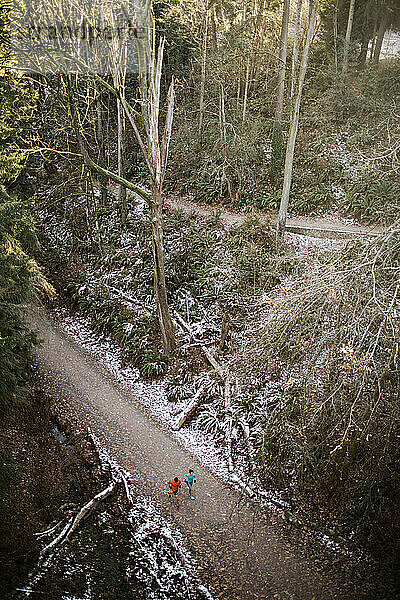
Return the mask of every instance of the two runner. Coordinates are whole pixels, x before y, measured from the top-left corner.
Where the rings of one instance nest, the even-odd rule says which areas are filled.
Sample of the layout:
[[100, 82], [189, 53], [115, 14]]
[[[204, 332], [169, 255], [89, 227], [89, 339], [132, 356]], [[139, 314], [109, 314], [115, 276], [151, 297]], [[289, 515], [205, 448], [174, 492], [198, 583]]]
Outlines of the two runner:
[[[178, 492], [182, 482], [178, 477], [173, 478], [175, 479], [167, 482], [170, 488], [169, 496], [175, 496], [175, 502], [178, 509], [179, 506]], [[188, 473], [184, 475], [184, 480], [187, 485], [189, 493], [191, 499], [194, 499], [192, 492], [192, 487], [195, 482], [196, 484], [196, 476], [191, 468]]]

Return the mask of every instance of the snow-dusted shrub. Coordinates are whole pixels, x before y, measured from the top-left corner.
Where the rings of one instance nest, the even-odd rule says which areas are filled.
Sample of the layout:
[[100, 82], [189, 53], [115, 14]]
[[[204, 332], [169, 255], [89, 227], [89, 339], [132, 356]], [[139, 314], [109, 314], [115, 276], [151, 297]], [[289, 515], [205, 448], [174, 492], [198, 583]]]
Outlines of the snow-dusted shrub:
[[305, 490], [309, 484], [321, 492], [336, 495], [345, 485], [347, 497], [341, 496], [342, 510], [365, 531], [373, 524], [379, 527], [379, 515], [394, 506], [400, 493], [399, 484], [400, 455], [398, 441], [400, 381], [399, 372], [400, 304], [400, 230], [394, 229], [374, 239], [350, 243], [337, 255], [324, 255], [324, 262], [298, 279], [284, 282], [275, 294], [270, 296], [268, 310], [251, 329], [249, 341], [234, 364], [246, 393], [254, 398], [254, 412], [261, 412], [256, 398], [270, 385], [266, 379], [270, 371], [282, 390], [280, 396], [266, 401], [264, 409], [265, 419], [259, 422], [264, 430], [261, 448], [265, 458], [267, 481], [281, 481], [288, 486], [295, 482]]
[[169, 401], [174, 402], [178, 402], [183, 401], [194, 395], [193, 373], [185, 360], [175, 359], [168, 372], [165, 382], [167, 396]]
[[224, 414], [222, 404], [213, 404], [206, 407], [200, 414], [197, 420], [198, 423], [207, 434], [216, 435], [223, 432], [224, 420]]
[[372, 223], [377, 222], [393, 222], [399, 213], [400, 205], [400, 183], [398, 172], [393, 170], [385, 170], [376, 168], [359, 175], [355, 180], [350, 182], [347, 186], [346, 194], [342, 203], [348, 213], [356, 217], [361, 221]]
[[258, 217], [250, 215], [246, 219], [242, 225], [231, 229], [229, 243], [231, 250], [232, 260], [235, 267], [236, 285], [242, 292], [247, 293], [250, 291], [256, 292], [261, 289], [270, 288], [279, 281], [280, 275], [277, 267], [275, 239], [271, 229], [261, 223]]

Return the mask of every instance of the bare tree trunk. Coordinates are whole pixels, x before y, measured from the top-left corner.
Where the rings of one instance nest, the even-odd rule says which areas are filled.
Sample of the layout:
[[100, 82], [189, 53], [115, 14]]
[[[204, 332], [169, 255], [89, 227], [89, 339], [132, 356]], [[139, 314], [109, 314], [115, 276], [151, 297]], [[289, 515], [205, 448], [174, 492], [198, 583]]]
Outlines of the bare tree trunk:
[[245, 85], [244, 94], [243, 107], [242, 120], [242, 124], [245, 124], [247, 105], [248, 93], [249, 85], [250, 63], [250, 50], [249, 53], [247, 61], [246, 74]]
[[374, 23], [373, 34], [371, 42], [370, 54], [369, 56], [370, 60], [372, 60], [374, 55], [376, 42], [377, 30], [377, 16], [375, 16]]
[[358, 66], [359, 70], [364, 68], [366, 64], [367, 54], [369, 42], [367, 35], [363, 35], [362, 43], [360, 53], [358, 59]]
[[337, 74], [338, 70], [338, 8], [339, 0], [336, 0], [335, 8], [334, 13], [333, 27], [334, 43], [334, 51], [335, 71]]
[[174, 329], [169, 311], [167, 296], [165, 275], [164, 260], [163, 226], [162, 213], [162, 200], [161, 187], [156, 184], [152, 185], [152, 202], [151, 206], [152, 222], [152, 238], [154, 266], [154, 287], [156, 300], [157, 312], [163, 343], [164, 350], [168, 356], [172, 353], [176, 346]]
[[200, 143], [202, 143], [203, 130], [204, 116], [204, 109], [205, 89], [206, 73], [207, 51], [208, 24], [208, 13], [206, 13], [205, 20], [205, 25], [203, 41], [202, 63], [201, 74], [200, 99], [199, 108], [199, 129]]
[[222, 146], [223, 166], [223, 175], [227, 184], [228, 192], [230, 199], [234, 201], [234, 196], [231, 182], [229, 172], [228, 163], [227, 144], [226, 127], [225, 104], [225, 92], [223, 84], [221, 82], [220, 87], [220, 125]]
[[[122, 62], [118, 66], [114, 76], [114, 84], [115, 88], [118, 92], [117, 101], [117, 154], [118, 174], [121, 179], [125, 179], [125, 149], [126, 127], [126, 116], [122, 104], [125, 99], [126, 60], [127, 62], [126, 49], [122, 54]], [[118, 204], [120, 213], [121, 223], [124, 224], [127, 216], [127, 204], [126, 206], [127, 192], [126, 187], [120, 182], [118, 189]]]
[[[104, 113], [102, 103], [102, 96], [101, 91], [97, 90], [96, 99], [96, 108], [97, 120], [96, 133], [98, 152], [97, 161], [102, 167], [106, 168], [106, 155], [105, 151], [104, 128]], [[107, 178], [100, 176], [99, 180], [101, 191], [101, 205], [106, 207], [108, 198], [107, 185]]]
[[301, 24], [302, 0], [298, 0], [297, 3], [296, 12], [295, 31], [293, 45], [292, 63], [291, 74], [291, 85], [290, 96], [292, 100], [295, 90], [295, 84], [296, 76], [299, 54], [299, 44], [301, 29]]
[[[160, 120], [161, 77], [165, 43], [165, 38], [161, 38], [157, 53], [155, 47], [155, 22], [150, 3], [137, 11], [138, 28], [145, 34], [137, 37], [138, 62], [139, 66], [139, 82], [141, 98], [141, 114], [133, 109], [126, 100], [122, 92], [119, 77], [125, 73], [126, 63], [117, 63], [115, 71], [114, 86], [95, 72], [91, 72], [95, 80], [119, 100], [134, 133], [151, 178], [151, 193], [122, 176], [102, 167], [91, 159], [85, 141], [79, 113], [76, 109], [74, 97], [74, 83], [71, 75], [66, 76], [69, 104], [73, 123], [83, 158], [87, 166], [103, 176], [108, 177], [136, 193], [146, 201], [150, 209], [152, 220], [155, 298], [162, 340], [165, 354], [169, 355], [176, 346], [174, 331], [168, 308], [165, 278], [162, 215], [162, 188], [166, 172], [174, 111], [174, 81], [172, 80], [167, 94], [164, 124], [162, 129]], [[145, 132], [142, 137], [135, 120], [140, 118]], [[151, 23], [151, 27], [143, 27], [143, 19], [147, 19], [146, 23]]]
[[241, 87], [241, 74], [240, 74], [238, 80], [237, 85], [236, 104], [236, 108], [238, 112], [239, 110], [240, 101]]
[[354, 15], [355, 0], [350, 0], [350, 4], [349, 9], [347, 26], [345, 39], [344, 44], [343, 60], [342, 67], [342, 72], [343, 76], [346, 72], [348, 67], [348, 59], [350, 44], [352, 30]]
[[254, 24], [252, 50], [252, 56], [250, 72], [250, 90], [252, 86], [252, 83], [257, 81], [260, 65], [263, 64], [262, 49], [264, 38], [263, 36], [264, 32], [264, 8], [265, 0], [260, 0], [258, 7], [256, 5], [253, 20]]
[[285, 85], [285, 79], [287, 52], [288, 24], [290, 4], [290, 0], [284, 0], [282, 19], [279, 60], [279, 68], [277, 88], [277, 94], [275, 110], [275, 116], [272, 137], [271, 175], [271, 180], [276, 181], [280, 172], [282, 159], [282, 125], [281, 123], [283, 111], [283, 104]]
[[201, 404], [207, 401], [207, 397], [203, 394], [205, 387], [204, 383], [197, 391], [193, 397], [182, 410], [180, 410], [176, 418], [175, 423], [173, 427], [176, 431], [180, 429], [191, 420], [194, 414], [198, 408]]
[[[125, 114], [121, 105], [121, 101], [117, 98], [117, 147], [118, 169], [118, 176], [125, 179], [125, 139], [126, 121]], [[127, 202], [126, 204], [127, 194], [126, 187], [120, 182], [118, 192], [118, 202], [121, 218], [121, 223], [124, 224], [127, 216]], [[121, 93], [124, 94], [123, 90]]]
[[215, 10], [215, 6], [211, 11], [211, 48], [213, 52], [217, 52], [217, 19]]
[[298, 126], [302, 92], [304, 82], [307, 69], [309, 51], [315, 30], [316, 15], [318, 4], [318, 0], [313, 0], [311, 15], [309, 17], [307, 29], [307, 35], [302, 57], [299, 75], [297, 94], [292, 117], [286, 152], [284, 172], [284, 180], [278, 220], [277, 229], [277, 237], [282, 236], [285, 230], [289, 198], [291, 186], [294, 152]]
[[378, 31], [375, 46], [373, 60], [375, 64], [379, 63], [380, 56], [384, 35], [385, 34], [388, 22], [388, 12], [386, 6], [383, 13]]
[[279, 68], [277, 88], [277, 94], [275, 112], [275, 121], [279, 123], [281, 122], [283, 110], [283, 104], [285, 85], [286, 62], [287, 56], [288, 25], [290, 4], [290, 0], [284, 0], [281, 31], [280, 49], [279, 58]]

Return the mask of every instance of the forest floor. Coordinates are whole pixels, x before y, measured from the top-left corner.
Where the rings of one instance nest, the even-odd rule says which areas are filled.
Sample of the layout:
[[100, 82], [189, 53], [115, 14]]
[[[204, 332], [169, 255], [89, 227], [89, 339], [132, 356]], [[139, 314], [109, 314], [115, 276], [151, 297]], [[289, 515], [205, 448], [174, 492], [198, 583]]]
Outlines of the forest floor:
[[[154, 498], [162, 513], [182, 532], [187, 547], [197, 560], [201, 579], [219, 598], [240, 599], [267, 599], [330, 600], [336, 598], [381, 599], [394, 597], [373, 565], [363, 560], [335, 552], [318, 544], [309, 532], [291, 527], [276, 512], [262, 510], [204, 467], [149, 415], [139, 405], [133, 396], [91, 357], [61, 331], [46, 315], [43, 309], [32, 309], [29, 320], [43, 342], [38, 350], [39, 368], [48, 392], [54, 399], [57, 411], [81, 427], [89, 427], [114, 459], [131, 473], [141, 495]], [[198, 481], [194, 500], [190, 500], [185, 489], [181, 490], [181, 505], [178, 511], [166, 494], [166, 481], [177, 475], [181, 477], [192, 465], [197, 472]]]

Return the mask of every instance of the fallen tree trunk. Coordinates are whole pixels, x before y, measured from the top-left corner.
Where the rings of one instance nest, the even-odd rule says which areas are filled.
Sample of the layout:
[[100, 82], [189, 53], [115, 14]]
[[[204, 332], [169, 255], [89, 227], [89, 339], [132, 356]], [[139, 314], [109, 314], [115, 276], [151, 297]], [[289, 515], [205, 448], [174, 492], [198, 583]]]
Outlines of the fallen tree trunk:
[[186, 424], [189, 422], [197, 408], [207, 400], [203, 395], [205, 385], [201, 385], [193, 397], [189, 402], [179, 413], [174, 424], [173, 429], [178, 430], [182, 428]]
[[[200, 347], [211, 365], [219, 375], [224, 384], [224, 405], [226, 414], [226, 418], [230, 422], [226, 422], [225, 433], [225, 441], [227, 449], [227, 458], [230, 480], [234, 483], [251, 498], [259, 496], [267, 496], [267, 494], [251, 488], [246, 482], [242, 481], [234, 471], [234, 464], [232, 454], [232, 408], [231, 404], [232, 388], [232, 377], [226, 368], [219, 364], [208, 348], [197, 339], [190, 327], [179, 314], [175, 311], [175, 317], [177, 322], [183, 330], [190, 334], [192, 338]], [[254, 475], [257, 481], [259, 487], [261, 487], [258, 481], [258, 477], [256, 473], [256, 466], [254, 462], [254, 450], [250, 438], [250, 431], [247, 423], [240, 422], [246, 442], [249, 458], [252, 464], [254, 471]], [[281, 509], [285, 510], [284, 505], [268, 497], [268, 501]], [[181, 417], [182, 412], [177, 419]]]
[[109, 292], [113, 292], [126, 301], [139, 307], [144, 311], [146, 315], [151, 316], [152, 314], [150, 310], [141, 302], [137, 299], [121, 291], [116, 288], [105, 283], [103, 283], [104, 287], [106, 287]]
[[[121, 481], [121, 479], [111, 481], [109, 486], [100, 492], [82, 507], [76, 516], [70, 518], [58, 536], [53, 539], [48, 545], [44, 547], [40, 553], [37, 565], [33, 572], [30, 575], [29, 582], [25, 588], [17, 591], [22, 592], [20, 597], [23, 598], [35, 593], [34, 586], [39, 582], [49, 569], [53, 561], [56, 557], [60, 549], [69, 539], [77, 529], [80, 522], [88, 516], [101, 501], [111, 495]], [[56, 526], [41, 534], [43, 535], [53, 532]]]
[[81, 520], [85, 519], [96, 507], [99, 503], [101, 501], [108, 497], [115, 489], [120, 481], [112, 481], [109, 486], [100, 492], [81, 508], [75, 518], [71, 518], [59, 535], [41, 551], [38, 563], [38, 568], [45, 562], [46, 558], [51, 551], [56, 549], [67, 541], [76, 530]]
[[219, 375], [223, 381], [225, 381], [226, 375], [222, 366], [218, 362], [206, 346], [201, 343], [201, 341], [197, 340], [195, 336], [190, 327], [179, 314], [175, 310], [175, 316], [178, 323], [182, 328], [184, 330], [189, 333], [195, 342], [199, 344], [201, 348], [207, 359], [211, 365]]
[[[224, 384], [224, 403], [226, 415], [225, 440], [227, 450], [228, 470], [232, 477], [239, 484], [239, 480], [233, 472], [234, 468], [232, 456], [232, 438], [231, 440], [232, 424], [231, 397], [231, 378], [229, 374], [218, 362], [207, 347], [197, 340], [190, 327], [179, 314], [175, 312], [176, 319], [181, 327], [190, 334], [194, 341], [198, 342], [207, 359], [211, 365], [219, 375]], [[194, 406], [192, 410], [196, 410]]]

